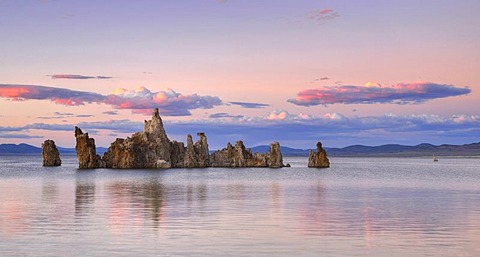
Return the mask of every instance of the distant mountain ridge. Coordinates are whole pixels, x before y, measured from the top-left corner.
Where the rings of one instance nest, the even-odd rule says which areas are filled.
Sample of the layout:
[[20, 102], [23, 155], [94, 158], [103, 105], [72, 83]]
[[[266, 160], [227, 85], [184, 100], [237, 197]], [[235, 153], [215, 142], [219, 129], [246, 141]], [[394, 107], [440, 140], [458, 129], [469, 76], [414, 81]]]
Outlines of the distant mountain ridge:
[[[437, 156], [475, 156], [480, 157], [480, 142], [478, 143], [460, 145], [449, 145], [445, 144], [436, 146], [434, 145], [425, 143], [414, 146], [410, 146], [395, 144], [391, 144], [376, 146], [353, 145], [342, 148], [331, 148], [325, 147], [328, 156], [339, 157], [422, 157], [431, 156], [434, 154]], [[298, 149], [287, 147], [281, 147], [282, 154], [285, 156], [308, 156], [309, 149]], [[262, 145], [252, 148], [252, 152], [263, 152], [268, 151], [269, 146]]]
[[[26, 154], [41, 154], [42, 151], [41, 147], [38, 147], [23, 143], [19, 144], [0, 144], [0, 155]], [[74, 154], [76, 153], [75, 148], [71, 148], [57, 147], [60, 153], [63, 154]], [[102, 154], [106, 152], [107, 148], [101, 147], [97, 147], [97, 153]]]
[[[480, 142], [471, 144], [457, 145], [451, 145], [445, 144], [437, 146], [425, 143], [414, 146], [410, 146], [395, 144], [391, 144], [376, 146], [353, 145], [342, 148], [324, 148], [327, 152], [328, 156], [337, 157], [425, 157], [434, 155], [439, 156], [457, 156], [480, 157]], [[0, 155], [27, 154], [41, 154], [41, 148], [27, 144], [22, 143], [20, 144], [0, 144]], [[299, 149], [281, 146], [281, 151], [284, 156], [308, 156], [309, 149]], [[252, 152], [258, 152], [263, 153], [268, 152], [270, 146], [266, 145], [252, 147]], [[61, 154], [75, 154], [75, 148], [68, 148], [58, 147]], [[97, 153], [102, 155], [108, 149], [103, 147], [97, 147]]]

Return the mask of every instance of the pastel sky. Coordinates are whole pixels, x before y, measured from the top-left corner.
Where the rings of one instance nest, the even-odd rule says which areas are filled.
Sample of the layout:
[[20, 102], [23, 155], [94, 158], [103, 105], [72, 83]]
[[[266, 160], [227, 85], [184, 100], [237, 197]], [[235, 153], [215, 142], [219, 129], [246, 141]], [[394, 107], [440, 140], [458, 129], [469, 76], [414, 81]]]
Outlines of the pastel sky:
[[182, 1], [130, 0], [0, 0], [0, 143], [27, 143], [39, 146], [45, 139], [54, 139], [59, 146], [74, 147], [74, 126], [78, 126], [95, 138], [98, 146], [107, 146], [117, 137], [124, 137], [143, 129], [143, 121], [149, 118], [153, 108], [159, 108], [170, 138], [185, 141], [185, 135], [206, 132], [211, 149], [223, 148], [227, 142], [242, 139], [248, 147], [278, 141], [283, 145], [301, 148], [313, 148], [318, 140], [328, 147], [340, 147], [357, 144], [376, 145], [391, 143], [414, 145], [422, 143], [457, 144], [479, 142], [480, 135], [480, 1], [472, 0], [429, 1], [409, 0], [322, 1], [304, 0], [287, 1], [199, 0]]

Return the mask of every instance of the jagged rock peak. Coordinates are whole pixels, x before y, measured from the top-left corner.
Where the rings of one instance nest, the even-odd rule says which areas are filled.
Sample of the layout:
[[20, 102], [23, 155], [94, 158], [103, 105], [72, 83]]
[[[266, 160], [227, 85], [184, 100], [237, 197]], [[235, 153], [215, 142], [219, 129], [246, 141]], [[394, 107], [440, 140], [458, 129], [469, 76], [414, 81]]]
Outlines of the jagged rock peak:
[[323, 149], [322, 144], [321, 142], [317, 142], [317, 151], [310, 150], [309, 154], [308, 167], [321, 168], [328, 168], [330, 167], [330, 163], [325, 150]]
[[76, 126], [75, 127], [75, 137], [79, 136], [77, 135], [82, 135], [83, 133], [81, 129]]
[[59, 152], [53, 140], [46, 140], [42, 145], [42, 152], [43, 166], [60, 166], [62, 162], [61, 161]]
[[152, 119], [147, 121], [148, 120], [145, 121], [144, 126], [144, 130], [146, 133], [153, 134], [164, 135], [166, 138], [166, 133], [164, 129], [162, 120], [159, 113], [159, 109], [157, 108], [155, 108], [152, 115]]
[[76, 147], [75, 147], [77, 155], [80, 170], [81, 169], [88, 169], [101, 168], [105, 167], [105, 164], [100, 156], [96, 154], [96, 148], [94, 139], [89, 137], [88, 133], [83, 133], [81, 129], [75, 126]]

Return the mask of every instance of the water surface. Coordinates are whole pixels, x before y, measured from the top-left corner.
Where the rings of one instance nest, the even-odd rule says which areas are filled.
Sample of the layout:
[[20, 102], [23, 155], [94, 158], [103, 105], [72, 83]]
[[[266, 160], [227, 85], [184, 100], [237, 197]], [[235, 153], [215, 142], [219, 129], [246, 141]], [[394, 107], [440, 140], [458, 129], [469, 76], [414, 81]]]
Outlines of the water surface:
[[274, 169], [262, 168], [228, 169], [219, 168], [201, 169], [138, 170], [77, 170], [75, 156], [63, 156], [63, 167], [42, 167], [39, 156], [0, 156], [0, 256], [252, 256], [480, 256], [480, 159], [442, 159], [436, 164], [431, 159], [395, 158], [331, 158], [332, 169], [307, 169], [305, 158], [285, 158], [293, 168]]

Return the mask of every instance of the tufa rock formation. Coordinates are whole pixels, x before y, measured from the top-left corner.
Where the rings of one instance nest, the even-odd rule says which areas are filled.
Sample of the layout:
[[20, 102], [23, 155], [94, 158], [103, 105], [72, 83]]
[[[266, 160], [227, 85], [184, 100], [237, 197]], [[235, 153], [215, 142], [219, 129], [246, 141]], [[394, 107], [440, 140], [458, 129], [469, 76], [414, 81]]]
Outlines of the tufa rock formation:
[[322, 147], [322, 146], [321, 142], [317, 142], [317, 153], [312, 150], [310, 150], [309, 154], [308, 167], [321, 168], [328, 168], [330, 167], [330, 163], [325, 150]]
[[179, 168], [184, 167], [188, 168], [205, 167], [209, 167], [209, 151], [206, 137], [204, 133], [198, 133], [199, 139], [194, 145], [191, 134], [187, 136], [187, 148], [182, 142], [170, 141], [164, 129], [162, 120], [157, 109], [155, 109], [151, 120], [145, 121], [143, 132], [138, 132], [125, 139], [118, 138], [114, 141], [103, 156], [103, 160], [107, 168], [129, 169], [148, 168]]
[[185, 150], [184, 160], [183, 167], [188, 168], [202, 168], [209, 167], [210, 162], [208, 145], [206, 137], [204, 133], [197, 133], [199, 140], [193, 145], [192, 135], [187, 135], [187, 146]]
[[62, 162], [60, 158], [59, 152], [53, 140], [46, 140], [42, 145], [42, 152], [43, 166], [60, 166]]
[[270, 149], [268, 153], [258, 153], [252, 154], [251, 149], [246, 149], [242, 141], [237, 141], [234, 148], [229, 142], [226, 147], [211, 154], [211, 166], [214, 167], [268, 167], [277, 168], [284, 167], [283, 162], [283, 158], [280, 151], [280, 144], [277, 142], [275, 142], [270, 145]]
[[160, 117], [157, 109], [155, 109], [151, 120], [144, 122], [144, 132], [138, 132], [125, 139], [121, 139], [117, 138], [108, 149], [103, 158], [107, 168], [172, 168], [171, 157], [171, 143], [167, 136], [163, 127], [163, 123]]
[[268, 167], [277, 168], [284, 167], [283, 162], [283, 158], [281, 153], [280, 146], [279, 142], [275, 142], [271, 144], [270, 145], [269, 153], [267, 155]]
[[75, 126], [76, 147], [75, 147], [77, 155], [80, 170], [81, 169], [85, 169], [104, 168], [105, 164], [100, 156], [96, 154], [96, 150], [95, 141], [93, 138], [89, 138], [88, 133], [83, 133], [81, 129]]
[[125, 139], [117, 138], [110, 146], [102, 158], [96, 154], [94, 140], [88, 137], [88, 134], [83, 134], [79, 128], [76, 128], [75, 133], [77, 140], [77, 144], [76, 149], [79, 162], [79, 168], [100, 168], [104, 167], [109, 168], [126, 169], [149, 168], [195, 168], [218, 167], [271, 167], [278, 168], [284, 166], [279, 143], [275, 142], [271, 144], [269, 153], [262, 154], [258, 153], [252, 154], [250, 149], [246, 150], [242, 141], [238, 141], [234, 148], [229, 142], [227, 148], [217, 151], [210, 156], [208, 147], [207, 138], [204, 133], [197, 133], [199, 140], [194, 143], [191, 135], [187, 135], [186, 147], [183, 142], [171, 141], [166, 134], [158, 109], [156, 108], [153, 113], [152, 119], [144, 122], [144, 132], [138, 132]]

